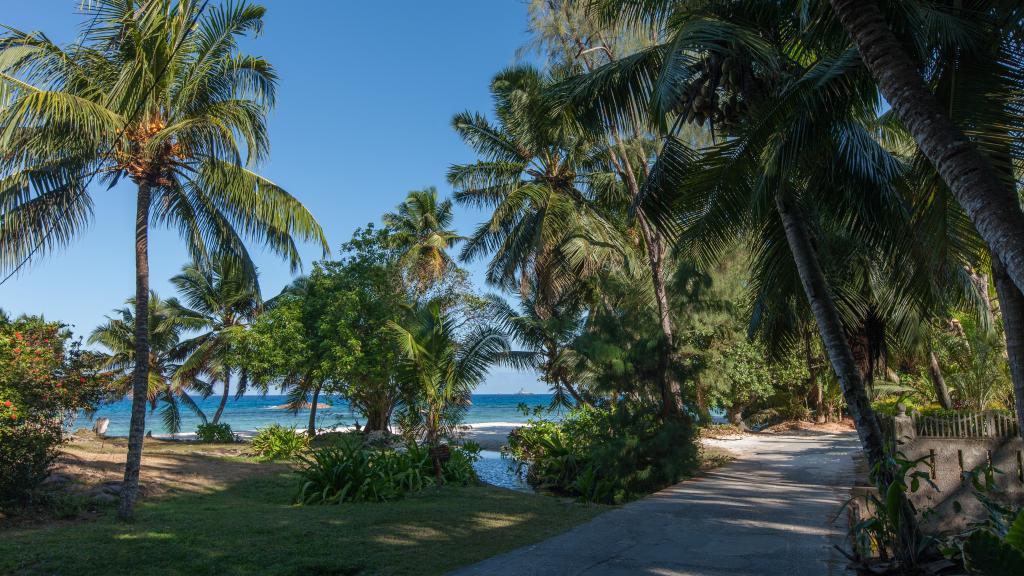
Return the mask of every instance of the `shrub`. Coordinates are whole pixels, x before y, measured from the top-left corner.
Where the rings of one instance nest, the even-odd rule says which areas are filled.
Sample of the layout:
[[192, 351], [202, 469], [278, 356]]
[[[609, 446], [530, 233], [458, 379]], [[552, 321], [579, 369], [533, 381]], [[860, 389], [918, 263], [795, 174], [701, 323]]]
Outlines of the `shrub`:
[[203, 423], [198, 426], [196, 432], [196, 437], [198, 441], [206, 443], [232, 443], [238, 441], [232, 430], [230, 424], [226, 423], [213, 424], [211, 423]]
[[699, 458], [694, 427], [688, 419], [661, 421], [653, 407], [632, 408], [621, 405], [615, 408], [586, 408], [574, 410], [562, 421], [533, 420], [528, 426], [516, 430], [510, 437], [507, 450], [522, 469], [526, 468], [526, 480], [537, 489], [574, 496], [587, 501], [606, 503], [619, 503], [638, 498], [676, 482], [697, 469]]
[[267, 460], [287, 459], [294, 458], [309, 447], [309, 439], [305, 434], [279, 424], [275, 424], [259, 430], [252, 440], [252, 451], [257, 457]]
[[63, 325], [32, 317], [22, 317], [13, 321], [0, 314], [0, 506], [13, 502], [23, 504], [31, 499], [40, 482], [46, 478], [64, 439], [64, 430], [71, 422], [79, 409], [92, 408], [101, 400], [107, 383], [104, 377], [98, 374], [95, 356], [81, 351], [79, 342], [71, 340], [71, 333]]
[[[335, 504], [343, 502], [382, 502], [396, 499], [436, 484], [429, 450], [426, 446], [413, 443], [407, 444], [403, 450], [370, 447], [362, 438], [350, 435], [341, 437], [331, 446], [315, 450], [308, 456], [301, 457], [304, 466], [297, 472], [301, 478], [300, 489], [295, 501], [300, 504]], [[443, 467], [443, 481], [452, 484], [470, 484], [477, 480], [472, 464], [478, 456], [479, 449], [454, 448]]]

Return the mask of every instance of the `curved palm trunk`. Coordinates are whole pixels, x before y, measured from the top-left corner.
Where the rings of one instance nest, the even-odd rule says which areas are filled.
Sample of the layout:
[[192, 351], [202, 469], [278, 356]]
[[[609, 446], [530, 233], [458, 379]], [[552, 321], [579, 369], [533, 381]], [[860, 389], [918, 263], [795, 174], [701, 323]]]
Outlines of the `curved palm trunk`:
[[224, 385], [223, 392], [217, 409], [212, 420], [212, 424], [217, 425], [225, 409], [228, 400], [230, 389], [230, 369], [226, 369], [223, 385]]
[[817, 324], [819, 332], [832, 365], [839, 380], [850, 414], [854, 421], [862, 447], [872, 466], [884, 462], [884, 443], [881, 430], [869, 402], [864, 384], [864, 377], [858, 367], [827, 285], [805, 224], [795, 207], [780, 194], [777, 200], [777, 209], [785, 229], [787, 240], [803, 287]]
[[923, 154], [930, 160], [991, 250], [1003, 262], [1008, 275], [1019, 289], [1024, 287], [1024, 216], [1016, 199], [1007, 197], [1004, 186], [987, 160], [959, 130], [944, 111], [935, 95], [928, 89], [914, 63], [887, 24], [884, 16], [876, 2], [861, 0], [831, 0], [832, 7], [841, 22], [856, 44], [867, 68], [875, 80], [881, 93], [892, 107], [901, 122], [913, 136]]
[[930, 347], [928, 352], [929, 360], [929, 365], [928, 367], [929, 375], [935, 389], [937, 400], [943, 409], [952, 409], [952, 403], [951, 398], [935, 353]]
[[1003, 321], [1004, 332], [1006, 341], [1008, 360], [1013, 383], [1016, 413], [1020, 434], [1024, 437], [1024, 295], [1011, 280], [1000, 259], [993, 254], [992, 261], [993, 275]]
[[[865, 388], [865, 379], [855, 360], [850, 344], [843, 329], [837, 309], [831, 296], [805, 223], [797, 210], [784, 195], [780, 194], [776, 197], [777, 209], [784, 226], [787, 240], [805, 292], [818, 326], [819, 332], [832, 365], [840, 383], [850, 414], [854, 421], [862, 447], [872, 468], [881, 472], [876, 480], [883, 495], [892, 481], [894, 472], [886, 463], [884, 441], [879, 423], [871, 406]], [[915, 513], [908, 500], [903, 498], [900, 507], [900, 539], [905, 547], [917, 545], [919, 535]]]
[[134, 504], [137, 496], [145, 429], [145, 416], [148, 387], [149, 365], [149, 319], [148, 315], [149, 279], [148, 246], [148, 222], [150, 202], [150, 189], [147, 183], [139, 183], [137, 197], [135, 258], [136, 266], [135, 323], [134, 329], [135, 345], [135, 365], [133, 373], [132, 404], [127, 457], [118, 513], [118, 517], [123, 520], [129, 519], [133, 516]]

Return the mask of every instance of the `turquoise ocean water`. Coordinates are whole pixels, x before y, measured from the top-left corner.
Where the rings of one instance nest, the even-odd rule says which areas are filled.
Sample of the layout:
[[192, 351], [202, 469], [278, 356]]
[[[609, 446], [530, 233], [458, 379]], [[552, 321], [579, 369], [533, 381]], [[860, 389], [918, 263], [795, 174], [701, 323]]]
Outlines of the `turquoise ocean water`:
[[[294, 428], [305, 428], [308, 423], [308, 411], [304, 410], [296, 414], [278, 407], [287, 402], [287, 397], [279, 395], [255, 396], [230, 399], [221, 421], [230, 424], [236, 433], [248, 433], [275, 423]], [[523, 403], [531, 409], [537, 406], [548, 407], [552, 396], [548, 394], [520, 395], [474, 394], [465, 420], [467, 424], [490, 422], [525, 422], [528, 417], [522, 414], [518, 408]], [[317, 412], [317, 426], [323, 428], [352, 425], [357, 422], [365, 424], [365, 419], [351, 409], [346, 401], [335, 398], [321, 399], [321, 403], [332, 404], [327, 408], [320, 408]], [[131, 400], [127, 398], [120, 401], [102, 406], [93, 418], [109, 417], [110, 423], [107, 434], [113, 436], [127, 436], [130, 418]], [[166, 434], [158, 408], [155, 412], [147, 411], [146, 428], [155, 435]], [[192, 433], [201, 422], [201, 418], [182, 406], [182, 433]], [[219, 398], [211, 397], [197, 402], [208, 418], [212, 416], [219, 403]], [[92, 423], [85, 414], [80, 414], [73, 427], [91, 427]]]

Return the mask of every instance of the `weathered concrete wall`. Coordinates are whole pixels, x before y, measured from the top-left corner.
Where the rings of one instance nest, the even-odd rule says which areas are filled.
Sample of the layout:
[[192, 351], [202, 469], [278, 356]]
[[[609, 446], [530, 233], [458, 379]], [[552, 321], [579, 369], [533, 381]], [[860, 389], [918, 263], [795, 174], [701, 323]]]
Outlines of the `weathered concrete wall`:
[[1000, 472], [994, 474], [995, 490], [990, 496], [1005, 502], [1024, 503], [1024, 442], [1015, 427], [1006, 424], [1001, 415], [992, 413], [979, 413], [943, 419], [901, 415], [894, 418], [893, 427], [896, 450], [909, 460], [923, 459], [917, 470], [927, 471], [935, 487], [923, 482], [919, 490], [908, 497], [922, 513], [922, 527], [928, 531], [943, 532], [962, 529], [970, 522], [983, 519], [986, 511], [973, 495], [975, 490], [963, 473], [991, 467]]

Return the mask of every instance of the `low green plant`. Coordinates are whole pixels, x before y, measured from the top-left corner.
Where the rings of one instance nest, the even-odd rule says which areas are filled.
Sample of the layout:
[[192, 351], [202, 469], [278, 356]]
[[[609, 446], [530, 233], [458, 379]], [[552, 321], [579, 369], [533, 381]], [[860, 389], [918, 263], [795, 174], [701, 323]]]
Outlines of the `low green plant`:
[[[1003, 473], [992, 466], [983, 465], [964, 473], [965, 479], [969, 480], [973, 488], [973, 495], [980, 503], [987, 513], [982, 521], [972, 523], [965, 531], [951, 536], [944, 541], [943, 551], [947, 558], [961, 562], [968, 573], [992, 576], [1014, 576], [1024, 573], [1024, 512], [1018, 503], [1009, 502], [998, 487], [995, 475]], [[957, 501], [956, 508], [961, 509]]]
[[535, 420], [511, 434], [507, 450], [521, 471], [525, 471], [527, 481], [539, 490], [577, 497], [586, 501], [604, 503], [620, 503], [644, 496], [680, 480], [698, 469], [700, 460], [694, 425], [686, 418], [662, 421], [655, 407], [632, 407], [622, 404], [613, 408], [582, 408], [574, 410], [562, 421]]
[[[312, 451], [309, 455], [299, 457], [303, 465], [297, 472], [301, 479], [299, 491], [296, 497], [297, 504], [337, 504], [343, 502], [380, 502], [398, 499], [411, 492], [415, 492], [436, 484], [431, 451], [427, 446], [410, 442], [401, 450], [369, 446], [363, 438], [355, 435], [346, 435], [338, 438], [332, 445]], [[467, 485], [478, 481], [471, 464], [479, 457], [479, 447], [452, 448], [442, 467], [443, 483]]]
[[232, 430], [230, 424], [226, 423], [213, 424], [211, 423], [203, 423], [198, 426], [196, 432], [196, 438], [199, 442], [208, 443], [232, 443], [238, 441]]
[[[885, 493], [879, 496], [872, 493], [866, 494], [864, 504], [870, 515], [851, 526], [849, 534], [854, 550], [852, 559], [854, 563], [866, 569], [876, 560], [894, 565], [903, 573], [913, 573], [924, 561], [934, 560], [938, 553], [937, 540], [922, 533], [916, 525], [904, 519], [916, 517], [917, 511], [907, 495], [918, 492], [923, 482], [937, 490], [928, 470], [918, 468], [922, 466], [927, 467], [929, 456], [910, 461], [900, 453], [886, 455], [884, 460], [873, 467], [870, 474], [872, 481], [885, 486]], [[886, 469], [892, 479], [883, 484], [878, 481]]]
[[266, 460], [290, 459], [297, 456], [309, 447], [309, 437], [305, 434], [279, 424], [274, 424], [268, 427], [257, 430], [256, 435], [252, 438], [251, 447], [253, 454], [259, 458]]

